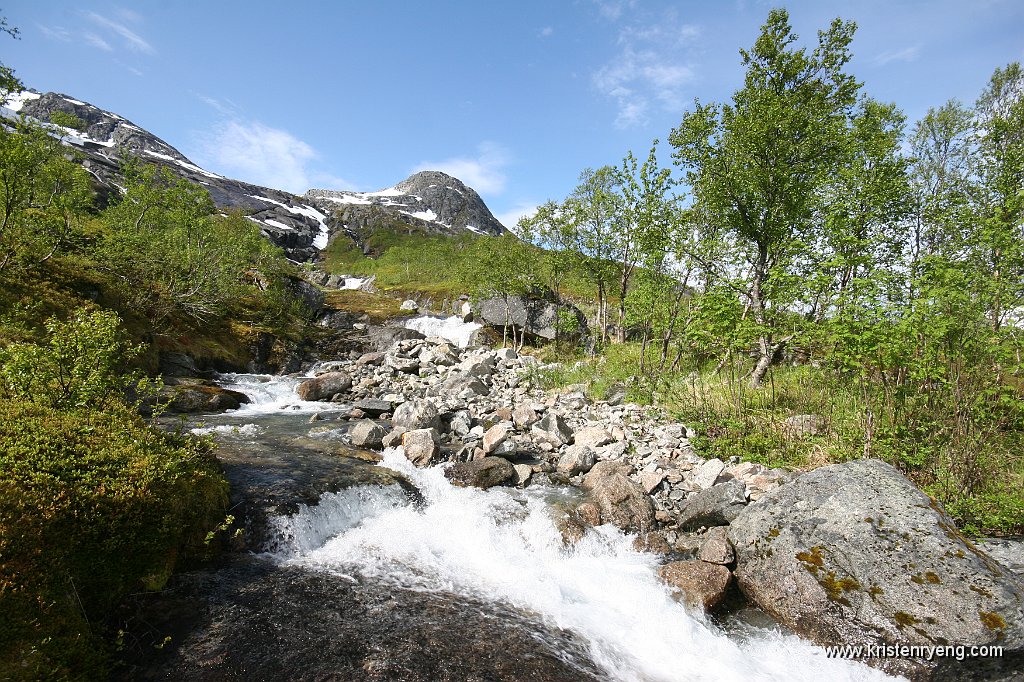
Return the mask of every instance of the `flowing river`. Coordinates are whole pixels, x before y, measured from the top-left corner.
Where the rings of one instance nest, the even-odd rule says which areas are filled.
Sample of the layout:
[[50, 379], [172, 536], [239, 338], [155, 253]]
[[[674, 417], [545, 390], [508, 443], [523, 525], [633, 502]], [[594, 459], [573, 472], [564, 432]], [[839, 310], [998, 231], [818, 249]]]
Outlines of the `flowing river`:
[[[492, 653], [474, 648], [470, 656], [493, 656], [505, 679], [518, 679], [514, 663], [498, 663], [509, 639], [542, 648], [577, 673], [529, 679], [598, 679], [651, 682], [686, 680], [878, 680], [890, 678], [862, 663], [828, 658], [824, 650], [780, 629], [760, 613], [746, 608], [717, 621], [678, 602], [657, 576], [658, 556], [633, 550], [633, 538], [610, 526], [597, 527], [572, 547], [564, 544], [554, 518], [560, 504], [578, 494], [575, 489], [541, 486], [484, 489], [452, 487], [443, 475], [443, 465], [418, 470], [398, 448], [388, 448], [380, 462], [366, 467], [397, 472], [419, 492], [415, 496], [396, 484], [357, 484], [312, 496], [280, 513], [266, 514], [261, 542], [246, 555], [262, 571], [282, 571], [289, 577], [275, 590], [286, 590], [308, 576], [319, 588], [304, 588], [306, 596], [333, 584], [340, 589], [369, 589], [388, 596], [392, 616], [401, 619], [409, 635], [438, 643], [414, 648], [414, 656], [452, 656], [442, 634], [429, 634], [443, 608], [454, 608], [453, 624], [480, 618], [503, 628]], [[333, 404], [300, 402], [294, 392], [302, 378], [242, 375], [221, 375], [221, 384], [248, 394], [253, 402], [232, 413], [205, 416], [192, 430], [216, 437], [229, 464], [243, 457], [248, 471], [258, 470], [259, 486], [294, 481], [303, 465], [280, 454], [297, 438], [341, 443], [341, 431], [322, 426], [311, 431], [309, 416], [339, 408]], [[333, 627], [374, 629], [374, 619], [352, 623], [352, 608]], [[302, 662], [292, 662], [294, 678], [302, 678]], [[456, 678], [435, 673], [408, 679]], [[287, 628], [283, 621], [266, 627]], [[226, 627], [222, 616], [215, 626]]]

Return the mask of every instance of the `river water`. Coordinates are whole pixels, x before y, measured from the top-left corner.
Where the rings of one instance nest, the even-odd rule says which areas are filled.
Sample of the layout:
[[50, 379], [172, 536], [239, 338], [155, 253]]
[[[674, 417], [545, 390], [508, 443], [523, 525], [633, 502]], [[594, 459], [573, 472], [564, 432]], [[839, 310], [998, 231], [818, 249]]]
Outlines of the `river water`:
[[[311, 572], [342, 583], [385, 584], [400, 590], [497, 605], [523, 615], [524, 629], [535, 623], [571, 633], [582, 645], [590, 662], [606, 679], [642, 682], [671, 682], [679, 680], [767, 680], [794, 681], [891, 679], [861, 663], [827, 658], [824, 650], [759, 619], [737, 614], [719, 622], [678, 602], [657, 576], [658, 556], [633, 550], [633, 538], [608, 525], [593, 529], [576, 545], [566, 548], [554, 520], [558, 503], [578, 494], [575, 489], [546, 487], [476, 489], [452, 487], [443, 476], [443, 465], [417, 470], [398, 448], [386, 450], [377, 466], [403, 474], [419, 491], [423, 499], [414, 500], [396, 485], [358, 486], [323, 494], [317, 504], [300, 504], [294, 513], [273, 515], [259, 557], [289, 570]], [[330, 404], [301, 402], [293, 391], [302, 378], [224, 374], [222, 384], [248, 394], [253, 402], [232, 413], [207, 416], [195, 432], [211, 434], [230, 448], [274, 448], [274, 439], [304, 436], [310, 432], [309, 414], [339, 408]], [[454, 334], [465, 331], [449, 322]], [[333, 438], [329, 430], [320, 438]]]

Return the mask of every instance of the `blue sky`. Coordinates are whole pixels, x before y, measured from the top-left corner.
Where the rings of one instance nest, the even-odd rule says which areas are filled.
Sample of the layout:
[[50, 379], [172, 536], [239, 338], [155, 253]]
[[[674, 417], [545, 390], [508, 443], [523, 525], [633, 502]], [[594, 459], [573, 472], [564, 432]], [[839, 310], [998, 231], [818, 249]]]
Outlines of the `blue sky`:
[[911, 122], [953, 96], [972, 103], [996, 67], [1024, 59], [1024, 3], [1019, 0], [835, 1], [762, 2], [758, 0], [525, 0], [270, 2], [252, 0], [110, 3], [81, 0], [0, 0], [0, 14], [21, 30], [21, 41], [0, 35], [0, 58], [32, 89], [65, 93], [122, 115], [167, 141], [205, 168], [231, 177], [301, 193], [311, 187], [368, 190], [385, 188], [424, 168], [447, 170], [477, 189], [506, 225], [546, 198], [562, 199], [573, 187], [582, 168], [618, 163], [629, 149], [644, 156], [654, 137], [664, 139], [696, 96], [705, 102], [726, 100], [743, 80], [737, 49], [751, 45], [772, 6], [786, 6], [805, 45], [836, 16], [858, 22], [851, 69], [871, 96], [900, 105]]

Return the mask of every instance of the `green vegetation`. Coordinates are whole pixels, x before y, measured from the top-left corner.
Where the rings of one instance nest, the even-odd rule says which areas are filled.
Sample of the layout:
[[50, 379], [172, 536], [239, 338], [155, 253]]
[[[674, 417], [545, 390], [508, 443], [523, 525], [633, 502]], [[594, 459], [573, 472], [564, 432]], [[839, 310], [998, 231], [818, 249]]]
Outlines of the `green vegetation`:
[[115, 625], [110, 614], [131, 591], [161, 588], [176, 565], [206, 552], [206, 534], [222, 520], [227, 500], [227, 486], [207, 442], [157, 431], [142, 420], [126, 397], [127, 390], [139, 396], [140, 377], [118, 373], [123, 351], [129, 356], [140, 349], [124, 347], [115, 313], [97, 310], [64, 323], [52, 319], [46, 344], [18, 343], [3, 349], [0, 394], [0, 610], [6, 615], [0, 634], [0, 667], [15, 679], [104, 679]]
[[[154, 167], [128, 163], [124, 196], [101, 212], [95, 205], [89, 177], [56, 136], [60, 130], [24, 119], [0, 125], [0, 615], [0, 669], [5, 679], [107, 679], [112, 649], [121, 634], [113, 612], [127, 595], [163, 587], [173, 569], [210, 553], [210, 534], [223, 524], [228, 488], [208, 441], [161, 431], [139, 417], [139, 406], [160, 384], [153, 380], [160, 350], [184, 350], [202, 361], [243, 366], [255, 335], [269, 333], [280, 339], [301, 340], [308, 313], [289, 288], [296, 269], [241, 215], [218, 216], [205, 190]], [[10, 70], [0, 65], [0, 99], [22, 88]], [[80, 127], [81, 121], [57, 116], [52, 123], [69, 128]]]
[[[954, 101], [932, 111], [906, 135], [903, 116], [894, 106], [873, 101], [847, 71], [854, 25], [836, 19], [811, 50], [798, 47], [785, 10], [773, 10], [752, 49], [740, 51], [747, 76], [729, 103], [695, 104], [669, 138], [680, 177], [673, 182], [653, 152], [641, 167], [630, 153], [621, 166], [584, 171], [578, 188], [562, 202], [549, 202], [518, 227], [526, 238], [586, 272], [598, 338], [619, 340], [596, 357], [566, 356], [573, 368], [546, 377], [550, 382], [590, 382], [598, 395], [616, 382], [629, 387], [632, 399], [659, 403], [699, 429], [702, 454], [802, 467], [869, 456], [890, 461], [943, 503], [968, 532], [1024, 530], [1024, 426], [1021, 312], [1024, 307], [1024, 75], [1018, 63], [997, 70], [973, 109]], [[821, 426], [814, 433], [796, 434], [783, 423], [796, 415], [816, 415]], [[608, 316], [609, 292], [616, 292], [620, 315], [613, 326]]]

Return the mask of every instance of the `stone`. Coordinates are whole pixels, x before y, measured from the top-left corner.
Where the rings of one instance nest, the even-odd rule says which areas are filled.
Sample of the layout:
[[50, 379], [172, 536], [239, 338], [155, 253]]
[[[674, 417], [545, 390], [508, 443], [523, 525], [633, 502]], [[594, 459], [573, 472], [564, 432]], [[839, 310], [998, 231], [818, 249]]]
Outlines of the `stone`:
[[695, 486], [701, 489], [707, 489], [712, 487], [725, 469], [725, 463], [716, 458], [704, 462], [691, 476], [691, 483]]
[[439, 435], [435, 429], [417, 429], [402, 433], [402, 443], [406, 457], [417, 467], [429, 466], [437, 455], [439, 451], [438, 445]]
[[420, 369], [421, 364], [419, 358], [408, 358], [389, 353], [385, 356], [384, 365], [392, 368], [400, 372], [412, 374], [417, 373]]
[[483, 435], [482, 448], [486, 454], [490, 454], [496, 451], [499, 446], [506, 442], [509, 436], [514, 430], [511, 422], [499, 422], [487, 430]]
[[383, 439], [387, 433], [386, 429], [370, 419], [363, 419], [354, 424], [349, 434], [352, 444], [358, 447], [363, 447], [376, 449], [382, 447]]
[[[474, 318], [477, 322], [500, 329], [508, 326], [532, 336], [553, 340], [560, 334], [562, 338], [578, 338], [586, 329], [586, 318], [576, 307], [566, 303], [557, 304], [542, 300], [527, 299], [523, 297], [512, 296], [503, 298], [496, 297], [478, 301], [473, 305]], [[568, 326], [565, 320], [570, 320]]]
[[665, 474], [662, 472], [643, 472], [639, 477], [641, 486], [647, 494], [651, 494], [661, 483], [665, 478]]
[[354, 365], [359, 366], [378, 366], [382, 364], [386, 356], [386, 353], [379, 351], [369, 352], [362, 355], [354, 361]]
[[382, 438], [382, 447], [396, 447], [402, 444], [402, 436], [409, 430], [404, 427], [393, 427], [391, 431], [387, 435]]
[[553, 412], [549, 411], [537, 422], [532, 426], [531, 433], [536, 437], [543, 441], [550, 443], [554, 448], [572, 442], [573, 438], [573, 432], [561, 416]]
[[457, 463], [445, 470], [445, 477], [454, 485], [462, 487], [478, 487], [484, 489], [510, 482], [515, 476], [515, 470], [512, 464], [505, 459], [498, 457], [483, 457], [483, 458], [470, 461]]
[[363, 399], [356, 401], [353, 405], [354, 408], [360, 410], [364, 413], [371, 416], [376, 417], [389, 412], [393, 409], [393, 404], [389, 401], [374, 399]]
[[411, 299], [407, 299], [400, 304], [400, 310], [407, 311], [419, 311], [419, 305], [416, 301]]
[[678, 518], [680, 527], [684, 530], [696, 530], [696, 528], [728, 525], [744, 508], [746, 504], [745, 488], [742, 482], [734, 479], [692, 494], [680, 505]]
[[[976, 546], [965, 540], [941, 506], [918, 489], [893, 467], [878, 460], [866, 459], [818, 468], [765, 495], [735, 518], [728, 534], [737, 554], [736, 580], [746, 596], [791, 630], [822, 645], [922, 645], [948, 643], [966, 647], [992, 645], [1005, 647], [999, 661], [968, 657], [964, 660], [870, 659], [872, 664], [912, 678], [973, 679], [982, 667], [1019, 660], [1024, 656], [1024, 584]], [[979, 679], [996, 679], [988, 668]]]
[[556, 466], [557, 470], [570, 476], [588, 473], [596, 462], [596, 456], [593, 450], [589, 446], [576, 444], [568, 447], [565, 452], [559, 459]]
[[599, 508], [602, 522], [612, 524], [628, 532], [646, 532], [654, 529], [655, 523], [654, 507], [651, 499], [640, 486], [629, 478], [630, 466], [614, 461], [604, 461], [596, 463], [584, 477], [581, 486], [588, 492], [591, 499]]
[[662, 566], [659, 570], [659, 575], [667, 584], [680, 591], [685, 601], [692, 606], [700, 607], [706, 611], [713, 611], [724, 599], [732, 580], [732, 574], [725, 566], [690, 560], [671, 562]]
[[612, 436], [603, 426], [590, 426], [577, 430], [574, 434], [574, 443], [588, 446], [594, 448], [600, 447], [615, 442]]
[[298, 385], [296, 392], [302, 401], [316, 401], [328, 399], [339, 393], [344, 393], [352, 387], [352, 379], [349, 374], [342, 372], [330, 372], [308, 380]]
[[709, 529], [705, 534], [697, 555], [699, 560], [709, 563], [724, 565], [729, 565], [735, 561], [735, 553], [727, 535], [727, 529], [721, 525]]
[[527, 464], [515, 464], [513, 467], [515, 474], [513, 480], [513, 484], [520, 487], [526, 486], [533, 473], [533, 470], [531, 466]]
[[532, 425], [540, 419], [539, 415], [530, 405], [521, 403], [514, 408], [512, 412], [512, 420], [516, 427], [523, 429]]
[[429, 428], [437, 428], [439, 431], [442, 425], [439, 412], [435, 404], [430, 399], [416, 398], [399, 405], [395, 410], [392, 420], [393, 426], [400, 426], [410, 430]]

